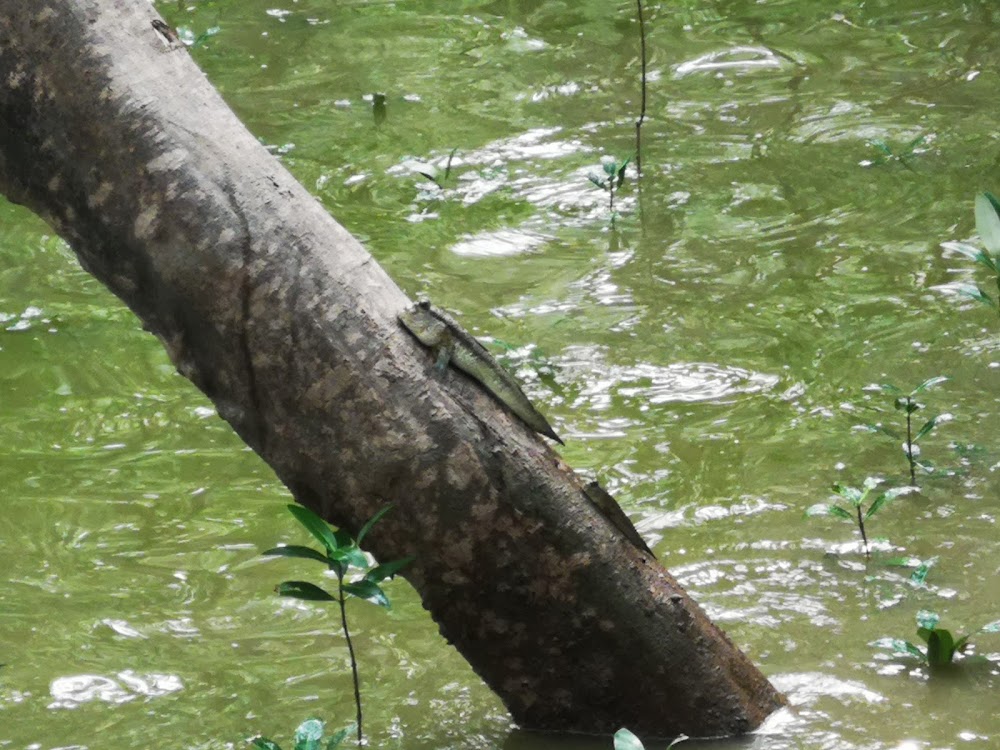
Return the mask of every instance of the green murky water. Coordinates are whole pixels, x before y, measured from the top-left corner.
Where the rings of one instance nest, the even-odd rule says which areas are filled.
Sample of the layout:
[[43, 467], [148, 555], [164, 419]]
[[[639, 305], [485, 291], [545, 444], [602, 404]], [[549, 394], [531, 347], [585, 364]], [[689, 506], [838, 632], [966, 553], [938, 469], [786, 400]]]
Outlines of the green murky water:
[[[970, 278], [969, 263], [942, 252], [939, 242], [972, 236], [971, 196], [984, 187], [999, 189], [1000, 19], [995, 3], [898, 0], [838, 5], [796, 2], [678, 2], [649, 7], [650, 84], [642, 195], [626, 183], [616, 232], [610, 231], [604, 195], [586, 180], [604, 156], [630, 153], [637, 99], [637, 40], [630, 2], [362, 2], [229, 0], [160, 5], [169, 20], [196, 33], [221, 28], [193, 54], [247, 124], [372, 252], [410, 294], [429, 294], [480, 334], [514, 346], [508, 356], [565, 439], [568, 462], [601, 478], [616, 493], [667, 566], [793, 702], [796, 712], [746, 744], [758, 748], [991, 748], [999, 742], [1000, 635], [979, 639], [981, 662], [932, 680], [912, 662], [884, 656], [869, 643], [886, 635], [911, 636], [917, 610], [937, 609], [955, 629], [1000, 617], [1000, 443], [1000, 326], [990, 310], [946, 295], [938, 287]], [[256, 556], [279, 540], [301, 540], [283, 508], [288, 496], [264, 465], [245, 449], [123, 308], [79, 268], [63, 243], [23, 209], [0, 206], [0, 481], [5, 499], [0, 521], [0, 663], [0, 748], [237, 747], [257, 729], [285, 738], [299, 719], [318, 714], [339, 725], [352, 717], [349, 675], [333, 612], [277, 599], [270, 588], [302, 568]], [[369, 729], [376, 748], [607, 748], [610, 743], [532, 737], [514, 732], [501, 705], [439, 637], [411, 591], [397, 582], [392, 613], [355, 606]], [[887, 550], [866, 568], [847, 525], [802, 517], [835, 480], [858, 485], [870, 474], [905, 483], [904, 457], [894, 440], [858, 429], [891, 403], [863, 388], [886, 380], [908, 387], [939, 373], [952, 379], [927, 395], [928, 411], [954, 415], [923, 441], [923, 456], [940, 470], [872, 521]], [[909, 571], [879, 563], [891, 554], [938, 560], [922, 589], [907, 583]], [[415, 174], [413, 161], [443, 163], [454, 148], [453, 169], [441, 190]], [[376, 129], [367, 94], [385, 92], [387, 120]]]

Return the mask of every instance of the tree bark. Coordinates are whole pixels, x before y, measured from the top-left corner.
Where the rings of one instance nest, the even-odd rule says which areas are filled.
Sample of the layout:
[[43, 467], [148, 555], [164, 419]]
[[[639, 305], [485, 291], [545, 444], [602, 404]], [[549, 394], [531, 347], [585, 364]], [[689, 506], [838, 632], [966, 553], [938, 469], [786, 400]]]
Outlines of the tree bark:
[[624, 725], [643, 735], [729, 736], [755, 729], [784, 700], [662, 567], [627, 542], [583, 497], [580, 481], [553, 449], [504, 410], [474, 382], [454, 370], [436, 377], [430, 356], [397, 323], [396, 314], [410, 302], [366, 252], [243, 127], [178, 43], [169, 40], [148, 0], [0, 0], [0, 191], [42, 216], [72, 246], [82, 265], [118, 295], [163, 343], [177, 369], [213, 400], [221, 416], [269, 463], [299, 501], [352, 532], [388, 501], [397, 506], [367, 537], [372, 552], [383, 560], [416, 555], [405, 573], [445, 636], [504, 701], [516, 722], [530, 729], [609, 733]]

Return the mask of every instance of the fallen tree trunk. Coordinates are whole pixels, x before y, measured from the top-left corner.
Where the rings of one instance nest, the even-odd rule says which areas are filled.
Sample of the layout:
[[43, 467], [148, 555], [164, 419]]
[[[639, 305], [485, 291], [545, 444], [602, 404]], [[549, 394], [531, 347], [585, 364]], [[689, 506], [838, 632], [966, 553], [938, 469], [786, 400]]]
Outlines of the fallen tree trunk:
[[367, 253], [242, 126], [144, 0], [0, 0], [0, 190], [45, 218], [74, 250], [83, 266], [116, 293], [162, 341], [176, 367], [212, 399], [221, 415], [270, 465], [299, 501], [352, 532], [388, 501], [397, 506], [367, 538], [373, 553], [384, 560], [416, 555], [405, 573], [447, 640], [456, 646], [525, 728], [607, 733], [624, 725], [646, 735], [726, 736], [754, 729], [784, 699], [656, 562], [631, 544], [585, 498], [580, 480], [550, 447], [465, 376], [435, 377], [428, 353], [399, 327], [396, 317], [409, 300]]

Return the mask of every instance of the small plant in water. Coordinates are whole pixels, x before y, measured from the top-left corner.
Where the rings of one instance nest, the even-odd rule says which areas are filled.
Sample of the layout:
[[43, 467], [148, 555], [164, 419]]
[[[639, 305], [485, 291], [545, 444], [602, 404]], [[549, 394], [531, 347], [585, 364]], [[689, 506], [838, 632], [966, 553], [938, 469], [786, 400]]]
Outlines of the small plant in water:
[[879, 155], [871, 160], [865, 160], [861, 162], [861, 166], [879, 166], [893, 162], [897, 162], [907, 169], [913, 170], [909, 162], [918, 152], [918, 148], [924, 144], [927, 137], [923, 134], [904, 144], [897, 150], [885, 141], [879, 139], [871, 140], [868, 144], [878, 151]]
[[938, 557], [933, 557], [926, 560], [921, 560], [911, 557], [897, 557], [887, 559], [882, 562], [887, 566], [903, 568], [912, 570], [908, 580], [913, 587], [925, 587], [927, 577], [931, 569], [938, 561]]
[[[380, 510], [365, 523], [355, 540], [344, 529], [333, 531], [324, 520], [307, 508], [297, 505], [287, 505], [288, 509], [299, 522], [323, 547], [322, 551], [299, 545], [280, 546], [266, 551], [263, 555], [310, 559], [323, 564], [336, 575], [338, 584], [336, 597], [313, 583], [302, 581], [284, 581], [274, 589], [281, 595], [309, 601], [338, 602], [342, 626], [351, 662], [356, 710], [356, 725], [358, 745], [363, 744], [362, 721], [362, 709], [357, 661], [349, 631], [345, 602], [350, 597], [366, 600], [388, 609], [391, 603], [379, 584], [394, 575], [414, 558], [410, 557], [377, 565], [370, 564], [360, 545], [375, 523], [391, 509], [391, 505]], [[353, 568], [359, 574], [349, 581], [345, 580]]]
[[1000, 632], [1000, 620], [992, 622], [970, 633], [956, 637], [949, 630], [937, 627], [940, 620], [938, 613], [922, 609], [917, 615], [917, 634], [926, 646], [920, 647], [905, 639], [885, 638], [876, 641], [874, 645], [892, 650], [896, 654], [915, 656], [930, 667], [939, 667], [951, 664], [956, 654], [965, 652], [972, 636], [982, 633], [991, 633]]
[[[910, 484], [916, 486], [916, 475], [915, 470], [917, 465], [926, 470], [931, 470], [928, 465], [918, 462], [919, 448], [917, 444], [920, 439], [931, 432], [939, 423], [949, 421], [950, 415], [936, 415], [929, 419], [914, 433], [913, 428], [913, 415], [925, 406], [916, 401], [915, 397], [926, 390], [949, 379], [943, 376], [937, 376], [926, 380], [907, 394], [893, 384], [883, 384], [879, 386], [881, 391], [894, 397], [894, 408], [904, 413], [906, 420], [906, 434], [903, 449], [909, 463], [910, 479]], [[892, 434], [883, 427], [883, 431]]]
[[924, 586], [928, 575], [931, 569], [938, 561], [938, 557], [933, 557], [920, 562], [911, 574], [909, 579], [911, 584], [917, 587]]
[[805, 512], [808, 516], [826, 515], [850, 521], [856, 524], [861, 535], [866, 559], [870, 557], [870, 549], [865, 522], [874, 516], [890, 501], [901, 495], [913, 491], [912, 487], [891, 488], [879, 494], [870, 501], [869, 496], [882, 480], [869, 476], [864, 482], [861, 489], [837, 483], [832, 486], [832, 490], [838, 495], [838, 501], [831, 503], [814, 505]]
[[994, 277], [994, 284], [997, 290], [997, 297], [992, 296], [976, 284], [947, 285], [957, 293], [975, 300], [993, 309], [1000, 315], [1000, 201], [989, 192], [978, 193], [975, 199], [975, 215], [976, 229], [985, 248], [980, 248], [967, 243], [957, 242], [942, 242], [942, 247], [962, 254], [990, 271]]
[[456, 147], [451, 150], [446, 161], [443, 173], [433, 164], [421, 162], [415, 163], [412, 167], [415, 173], [429, 180], [440, 190], [444, 190], [444, 183], [449, 180], [452, 172], [452, 164], [458, 149]]
[[[614, 734], [614, 750], [644, 750], [644, 746], [637, 736], [627, 729], [623, 727]], [[669, 750], [689, 738], [685, 735], [680, 735], [667, 746], [666, 750]]]
[[608, 156], [602, 159], [603, 175], [591, 172], [587, 178], [596, 186], [607, 192], [612, 226], [615, 224], [616, 214], [614, 207], [614, 197], [623, 185], [626, 174], [626, 169], [631, 159], [627, 158], [619, 163], [615, 157]]
[[[339, 730], [328, 738], [324, 738], [325, 730], [324, 722], [318, 719], [309, 719], [300, 724], [295, 731], [293, 750], [333, 750], [338, 749], [354, 727], [349, 726]], [[258, 736], [252, 739], [252, 746], [262, 750], [282, 750], [280, 746], [270, 739]]]

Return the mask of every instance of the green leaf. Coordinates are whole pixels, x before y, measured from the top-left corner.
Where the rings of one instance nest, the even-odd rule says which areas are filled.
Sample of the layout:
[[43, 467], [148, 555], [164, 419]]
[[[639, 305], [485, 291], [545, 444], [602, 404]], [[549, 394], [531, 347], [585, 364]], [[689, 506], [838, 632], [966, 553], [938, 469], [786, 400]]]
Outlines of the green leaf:
[[976, 195], [975, 202], [975, 221], [977, 231], [986, 248], [991, 254], [1000, 253], [1000, 214], [995, 204], [996, 199], [984, 192]]
[[601, 189], [605, 189], [606, 186], [605, 181], [598, 176], [593, 174], [589, 174], [588, 179], [594, 184]]
[[416, 558], [412, 555], [401, 559], [380, 564], [370, 569], [364, 576], [365, 580], [377, 583], [394, 576], [404, 567]]
[[954, 291], [958, 294], [972, 299], [992, 308], [996, 308], [997, 305], [993, 298], [986, 293], [978, 286], [971, 284], [960, 284], [953, 287]]
[[620, 166], [617, 172], [617, 183], [616, 188], [620, 188], [624, 181], [626, 174], [626, 168], [630, 161], [630, 158], [627, 158]]
[[973, 634], [967, 634], [957, 639], [954, 644], [953, 648], [954, 652], [960, 653], [964, 653], [967, 646], [969, 640]]
[[942, 242], [942, 248], [956, 252], [993, 271], [997, 270], [996, 264], [992, 257], [985, 251], [981, 248], [967, 243], [957, 242]]
[[881, 648], [891, 649], [894, 653], [904, 655], [911, 655], [915, 656], [922, 661], [924, 660], [924, 653], [916, 646], [910, 642], [903, 639], [893, 638], [882, 638], [871, 644]]
[[1000, 200], [993, 194], [989, 191], [985, 191], [983, 193], [990, 202], [997, 213], [1000, 214]]
[[273, 548], [262, 553], [263, 556], [278, 556], [292, 558], [312, 559], [322, 563], [325, 565], [329, 562], [327, 557], [314, 549], [298, 545], [287, 545]]
[[644, 747], [638, 737], [625, 728], [621, 728], [614, 734], [614, 750], [644, 750]]
[[807, 516], [824, 516], [826, 515], [853, 521], [853, 515], [845, 509], [839, 506], [831, 504], [818, 504], [808, 508], [805, 512]]
[[316, 538], [329, 552], [333, 552], [339, 546], [328, 524], [313, 511], [303, 506], [290, 504], [287, 508], [306, 530]]
[[891, 148], [884, 141], [880, 140], [873, 140], [869, 142], [871, 146], [883, 153], [885, 155], [890, 157], [893, 156], [893, 152]]
[[336, 750], [343, 742], [356, 728], [356, 724], [352, 723], [334, 733], [327, 742], [326, 749], [324, 750]]
[[915, 388], [910, 395], [913, 396], [918, 394], [934, 386], [949, 380], [948, 376], [936, 376], [926, 380]]
[[874, 515], [887, 503], [893, 500], [900, 495], [908, 494], [914, 491], [914, 487], [904, 486], [890, 489], [880, 494], [870, 506], [867, 512], [865, 513], [864, 518], [866, 520]]
[[927, 660], [929, 665], [934, 666], [942, 666], [950, 663], [953, 658], [955, 650], [953, 637], [949, 631], [945, 629], [938, 629], [932, 631], [927, 641]]
[[836, 483], [831, 487], [834, 492], [855, 504], [859, 502], [863, 497], [862, 492], [856, 488], [846, 485]]
[[296, 729], [294, 737], [295, 741], [294, 750], [319, 750], [319, 744], [323, 736], [324, 730], [324, 722], [317, 719], [310, 719], [305, 721]]
[[393, 504], [390, 503], [378, 511], [366, 522], [358, 533], [356, 541], [358, 546], [361, 546], [363, 540], [375, 524], [387, 513], [393, 508]]
[[979, 261], [979, 257], [983, 252], [982, 248], [976, 246], [971, 244], [957, 241], [948, 241], [941, 243], [941, 248], [958, 253], [974, 261]]
[[352, 543], [351, 545], [342, 547], [330, 555], [331, 559], [338, 561], [344, 565], [344, 572], [351, 566], [362, 569], [367, 569], [368, 565], [368, 559], [363, 551]]
[[854, 515], [847, 510], [839, 506], [831, 505], [828, 508], [827, 514], [831, 516], [852, 521], [854, 520]]
[[617, 165], [616, 160], [610, 159], [602, 162], [602, 166], [605, 173], [607, 175], [610, 177], [614, 177], [617, 171]]
[[268, 738], [260, 737], [255, 737], [252, 742], [253, 747], [259, 748], [261, 750], [281, 750], [280, 746]]
[[279, 584], [275, 590], [279, 595], [310, 601], [336, 601], [336, 598], [323, 589], [311, 583], [302, 581], [286, 581]]
[[883, 392], [891, 395], [904, 393], [899, 388], [891, 384], [886, 383], [879, 386]]
[[343, 584], [343, 590], [354, 597], [366, 600], [388, 609], [390, 605], [389, 599], [379, 585], [371, 581], [362, 579], [356, 582]]
[[940, 616], [935, 612], [927, 610], [921, 610], [917, 613], [916, 620], [919, 627], [931, 630], [935, 629], [940, 620]]
[[913, 442], [916, 442], [934, 429], [937, 425], [940, 415], [938, 415], [929, 420], [921, 427], [913, 438]]
[[333, 535], [338, 547], [348, 547], [354, 545], [354, 540], [350, 533], [345, 529], [338, 529], [333, 531]]
[[892, 497], [888, 492], [881, 494], [872, 502], [863, 516], [864, 520], [867, 520], [876, 514]]

